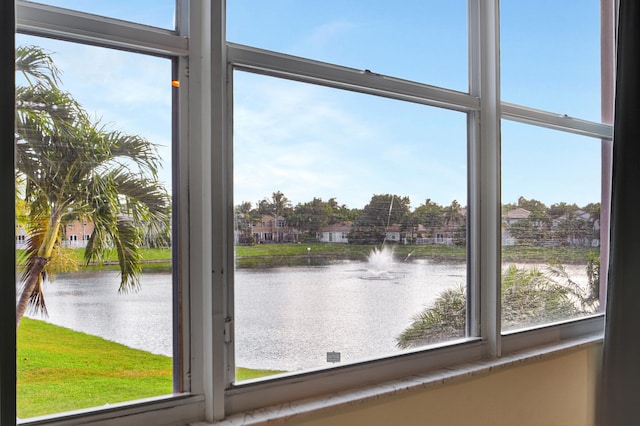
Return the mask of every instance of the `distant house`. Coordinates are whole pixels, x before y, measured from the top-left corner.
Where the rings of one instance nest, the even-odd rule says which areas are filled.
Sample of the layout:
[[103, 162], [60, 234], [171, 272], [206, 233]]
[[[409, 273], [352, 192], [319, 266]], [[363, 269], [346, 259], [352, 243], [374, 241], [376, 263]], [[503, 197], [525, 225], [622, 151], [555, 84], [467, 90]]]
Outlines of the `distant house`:
[[16, 225], [16, 230], [15, 234], [16, 246], [17, 249], [25, 249], [27, 246], [28, 233], [27, 232], [21, 225]]
[[[91, 236], [94, 230], [94, 225], [89, 219], [81, 219], [71, 221], [61, 224], [62, 237], [61, 242], [61, 246], [69, 248], [82, 248], [86, 247]], [[16, 249], [25, 249], [27, 246], [27, 241], [29, 237], [28, 232], [20, 225], [16, 225]]]
[[251, 224], [251, 233], [257, 243], [284, 242], [296, 242], [299, 232], [297, 229], [288, 226], [286, 219], [284, 217], [280, 216], [275, 217], [270, 215], [263, 215], [258, 222]]
[[552, 221], [552, 229], [566, 228], [572, 229], [570, 232], [565, 232], [564, 239], [564, 243], [573, 246], [598, 247], [600, 244], [599, 234], [600, 228], [600, 222], [598, 218], [594, 220], [590, 214], [581, 209], [577, 209], [571, 214], [558, 217]]
[[344, 243], [348, 243], [348, 235], [351, 230], [352, 222], [344, 222], [340, 223], [337, 223], [325, 226], [318, 231], [318, 242], [325, 242]]
[[502, 234], [501, 238], [503, 246], [512, 246], [516, 244], [517, 239], [510, 234], [508, 227], [519, 221], [529, 219], [531, 212], [528, 210], [519, 207], [506, 212], [502, 217]]
[[385, 234], [385, 242], [391, 242], [403, 244], [405, 243], [406, 237], [405, 232], [401, 231], [401, 226], [398, 224], [392, 224], [387, 227]]
[[414, 234], [409, 236], [415, 237], [415, 244], [432, 244], [449, 245], [460, 244], [465, 238], [464, 231], [464, 227], [466, 223], [467, 213], [467, 208], [460, 208], [457, 214], [448, 216], [442, 213], [440, 220], [434, 225], [429, 226], [419, 225], [414, 230]]
[[92, 222], [86, 219], [82, 219], [80, 220], [74, 220], [64, 224], [63, 233], [64, 238], [63, 242], [63, 246], [73, 248], [86, 247], [90, 238], [90, 237], [94, 230], [94, 226]]
[[520, 220], [524, 219], [528, 219], [531, 214], [532, 213], [528, 210], [519, 207], [508, 211], [503, 217], [503, 222], [508, 225], [510, 225]]

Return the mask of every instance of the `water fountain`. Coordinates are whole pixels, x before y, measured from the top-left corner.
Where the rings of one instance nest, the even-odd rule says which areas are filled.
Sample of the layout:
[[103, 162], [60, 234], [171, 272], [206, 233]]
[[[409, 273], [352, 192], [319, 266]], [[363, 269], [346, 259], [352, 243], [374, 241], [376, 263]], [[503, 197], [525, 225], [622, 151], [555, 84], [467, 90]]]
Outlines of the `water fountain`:
[[401, 277], [402, 275], [393, 269], [394, 264], [393, 255], [393, 249], [385, 245], [383, 245], [380, 249], [374, 248], [369, 255], [365, 274], [361, 276], [362, 279], [373, 280], [393, 280]]

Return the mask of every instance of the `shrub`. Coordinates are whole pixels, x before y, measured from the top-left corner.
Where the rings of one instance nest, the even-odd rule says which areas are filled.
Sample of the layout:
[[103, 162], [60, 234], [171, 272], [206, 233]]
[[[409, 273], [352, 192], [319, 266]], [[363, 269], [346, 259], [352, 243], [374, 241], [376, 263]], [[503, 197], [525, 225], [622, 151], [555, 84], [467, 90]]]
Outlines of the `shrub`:
[[[594, 310], [595, 306], [592, 300], [592, 289], [587, 289], [588, 294], [577, 284], [569, 278], [561, 264], [549, 264], [543, 271], [539, 268], [519, 268], [514, 265], [509, 266], [502, 276], [502, 326], [504, 330], [526, 327], [569, 319]], [[462, 285], [442, 292], [431, 305], [423, 310], [412, 319], [412, 323], [397, 338], [397, 346], [403, 349], [431, 344], [465, 336], [466, 322], [466, 289]]]

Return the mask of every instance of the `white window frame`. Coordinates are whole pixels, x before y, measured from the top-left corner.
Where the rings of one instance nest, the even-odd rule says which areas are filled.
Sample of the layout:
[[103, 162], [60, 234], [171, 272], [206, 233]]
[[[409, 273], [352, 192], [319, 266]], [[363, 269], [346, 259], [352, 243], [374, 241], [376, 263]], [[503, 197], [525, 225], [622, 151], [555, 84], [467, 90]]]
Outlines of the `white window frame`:
[[[202, 420], [210, 422], [256, 408], [391, 380], [482, 359], [494, 359], [533, 346], [602, 333], [604, 320], [601, 315], [508, 334], [501, 333], [500, 302], [501, 203], [500, 198], [500, 119], [506, 119], [607, 140], [612, 139], [612, 126], [500, 102], [499, 25], [499, 0], [469, 0], [469, 94], [398, 79], [378, 76], [345, 67], [230, 43], [225, 40], [225, 1], [177, 0], [177, 31], [173, 31], [17, 0], [17, 26], [19, 32], [173, 58], [180, 87], [177, 105], [179, 116], [174, 188], [180, 251], [178, 268], [181, 285], [182, 353], [174, 366], [182, 392], [169, 396], [37, 420], [34, 424], [78, 424], [91, 421], [108, 421], [112, 424], [164, 424]], [[464, 112], [468, 117], [468, 249], [469, 308], [467, 338], [392, 357], [233, 386], [233, 276], [233, 252], [232, 107], [233, 68], [242, 70]]]

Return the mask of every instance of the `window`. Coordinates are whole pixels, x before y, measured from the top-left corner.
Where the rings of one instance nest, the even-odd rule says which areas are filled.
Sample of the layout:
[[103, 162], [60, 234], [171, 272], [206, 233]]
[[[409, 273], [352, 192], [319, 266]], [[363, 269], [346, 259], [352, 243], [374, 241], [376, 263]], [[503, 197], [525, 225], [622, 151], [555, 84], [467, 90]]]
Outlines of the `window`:
[[522, 4], [516, 1], [501, 1], [500, 13], [501, 51], [501, 92], [504, 101], [598, 122], [601, 116], [600, 36], [600, 20], [601, 2], [597, 0], [586, 0], [577, 7], [573, 4], [556, 2], [547, 0]]
[[[17, 34], [17, 178], [25, 213], [22, 223], [25, 227], [27, 247], [18, 246], [18, 270], [28, 270], [31, 259], [29, 247], [40, 244], [37, 252], [48, 258], [41, 289], [46, 305], [46, 312], [29, 305], [18, 327], [18, 417], [28, 418], [171, 394], [174, 390], [172, 359], [174, 355], [173, 284], [171, 269], [171, 161], [172, 155], [171, 60], [86, 45]], [[48, 109], [64, 112], [39, 127], [35, 113], [47, 114]], [[60, 80], [39, 78], [38, 70], [60, 69]], [[29, 291], [27, 276], [17, 278], [20, 301]], [[118, 263], [136, 262], [141, 269], [139, 273], [118, 269]], [[41, 220], [41, 214], [64, 222], [61, 231]], [[47, 349], [42, 349], [43, 341], [52, 336], [60, 343]], [[31, 57], [42, 58], [41, 69], [29, 62]], [[118, 253], [135, 249], [136, 255], [120, 258]], [[38, 238], [53, 240], [50, 251]], [[63, 387], [56, 378], [62, 371], [65, 377]], [[126, 366], [126, 358], [137, 361]], [[41, 99], [44, 107], [31, 99]], [[115, 376], [106, 371], [121, 371]], [[65, 361], [54, 361], [60, 355]], [[109, 388], [127, 391], [111, 392]], [[97, 256], [86, 255], [93, 250]]]
[[[606, 213], [596, 213], [607, 194], [599, 189], [606, 182], [607, 160], [600, 157], [601, 144], [610, 144], [612, 129], [600, 117], [598, 38], [613, 39], [611, 34], [598, 32], [597, 9], [591, 0], [579, 14], [545, 2], [530, 8], [530, 1], [415, 1], [401, 7], [395, 4], [344, 5], [343, 2], [306, 2], [303, 8], [288, 2], [18, 2], [18, 44], [49, 47], [58, 65], [65, 88], [88, 110], [88, 118], [157, 143], [163, 163], [157, 177], [172, 196], [171, 228], [163, 244], [171, 246], [171, 273], [144, 274], [141, 292], [153, 287], [163, 294], [146, 300], [146, 293], [117, 295], [117, 285], [105, 294], [95, 289], [92, 271], [59, 276], [63, 292], [84, 291], [98, 305], [115, 293], [120, 303], [100, 331], [84, 330], [118, 342], [119, 334], [134, 336], [130, 347], [148, 338], [168, 375], [162, 391], [127, 395], [107, 409], [93, 400], [79, 414], [66, 413], [75, 406], [39, 412], [48, 416], [37, 423], [73, 421], [153, 424], [162, 415], [167, 422], [214, 421], [252, 409], [388, 381], [507, 354], [556, 339], [602, 330], [601, 298], [589, 300], [589, 310], [569, 287], [576, 281], [580, 290], [594, 282], [595, 260], [606, 255]], [[512, 316], [524, 301], [510, 289], [520, 273], [532, 276], [542, 300], [563, 301], [563, 315]], [[61, 224], [73, 224], [73, 245], [84, 250], [101, 224], [67, 211]], [[93, 304], [79, 303], [65, 310], [49, 285], [51, 323], [59, 313], [91, 323]], [[565, 273], [555, 287], [530, 272], [519, 272], [535, 261], [541, 269], [560, 254]], [[161, 304], [162, 320], [136, 308], [135, 321], [122, 320], [126, 300], [141, 299]], [[16, 247], [26, 249], [27, 228], [16, 227]], [[157, 244], [158, 229], [148, 230], [139, 237], [149, 246]], [[121, 212], [115, 219], [125, 227], [138, 211]], [[159, 328], [142, 332], [144, 319]], [[149, 247], [144, 256], [153, 257], [161, 247]]]
[[[236, 245], [234, 292], [235, 369], [250, 368], [272, 372], [290, 372], [329, 367], [388, 355], [432, 343], [466, 337], [465, 303], [457, 304], [457, 319], [446, 333], [411, 332], [407, 324], [444, 291], [466, 289], [467, 270], [464, 228], [467, 186], [466, 115], [459, 112], [241, 72], [234, 72], [234, 189], [237, 211], [246, 205], [251, 215], [258, 215], [262, 209], [275, 217], [283, 215], [292, 226], [269, 246]], [[434, 266], [428, 261], [432, 246], [399, 243], [415, 224], [424, 226], [426, 232], [445, 228], [450, 234], [450, 261]], [[350, 246], [318, 245], [317, 234], [340, 221], [352, 221]], [[340, 352], [340, 363], [326, 363], [326, 352]], [[434, 217], [430, 223], [422, 212], [427, 198]], [[256, 252], [264, 256], [258, 264], [251, 259]], [[326, 235], [329, 243], [336, 241], [332, 230]], [[269, 167], [254, 167], [259, 158]], [[290, 256], [275, 255], [284, 250], [292, 252]], [[326, 157], [327, 162], [315, 162], [315, 158]], [[284, 226], [284, 220], [276, 220], [276, 227]], [[249, 200], [263, 199], [257, 206]]]
[[[612, 96], [611, 82], [607, 80], [612, 68], [599, 65], [611, 53], [606, 46], [612, 45], [612, 34], [600, 33], [602, 11], [606, 11], [605, 3], [589, 1], [576, 8], [545, 2], [525, 5], [505, 0], [501, 6], [501, 88], [503, 100], [521, 105], [503, 104], [504, 117], [514, 121], [503, 120], [501, 125], [502, 217], [502, 328], [504, 332], [596, 314], [600, 311], [606, 282], [606, 267], [600, 275], [600, 265], [607, 262], [608, 209], [601, 210], [601, 205], [607, 205], [609, 164], [606, 152], [610, 144], [610, 128], [588, 122], [607, 122], [613, 113], [608, 101]], [[530, 292], [526, 303], [519, 303], [514, 300], [524, 287]], [[533, 318], [531, 314], [535, 309], [540, 313]]]

